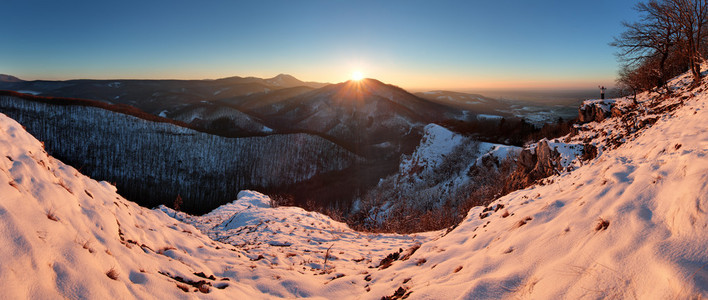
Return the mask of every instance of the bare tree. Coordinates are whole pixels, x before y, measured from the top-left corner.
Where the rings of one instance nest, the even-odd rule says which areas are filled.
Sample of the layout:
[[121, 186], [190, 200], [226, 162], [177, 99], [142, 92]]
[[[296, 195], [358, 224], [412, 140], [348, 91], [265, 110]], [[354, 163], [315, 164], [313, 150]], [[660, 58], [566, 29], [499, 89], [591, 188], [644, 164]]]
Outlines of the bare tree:
[[654, 72], [650, 71], [654, 68], [651, 63], [648, 61], [637, 66], [627, 65], [622, 66], [619, 72], [619, 76], [617, 81], [617, 85], [624, 94], [632, 94], [635, 100], [638, 93], [645, 90], [648, 90], [655, 86], [656, 82], [656, 78], [650, 75]]
[[694, 79], [693, 84], [696, 85], [700, 82], [701, 77], [700, 66], [703, 60], [702, 50], [705, 33], [704, 27], [708, 24], [708, 0], [665, 0], [666, 8], [665, 13], [678, 28], [680, 38], [685, 42], [683, 49], [689, 61], [690, 69]]
[[667, 79], [688, 69], [692, 72], [694, 86], [701, 82], [701, 64], [704, 59], [705, 48], [708, 41], [708, 0], [650, 0], [638, 4], [635, 8], [641, 15], [640, 22], [622, 24], [627, 28], [620, 36], [615, 38], [611, 45], [619, 48], [618, 57], [623, 64], [618, 83], [629, 88], [635, 92], [650, 89], [656, 86], [665, 87]]
[[[667, 13], [668, 5], [663, 1], [652, 0], [646, 3], [638, 3], [635, 8], [642, 16], [641, 21], [633, 23], [623, 22], [626, 31], [619, 36], [614, 38], [610, 45], [621, 49], [617, 54], [619, 59], [625, 64], [620, 75], [622, 81], [632, 80], [630, 75], [636, 75], [641, 66], [651, 62], [655, 65], [650, 72], [656, 74], [642, 74], [654, 76], [656, 86], [664, 86], [667, 80], [666, 63], [679, 42], [678, 30], [673, 20]], [[634, 83], [629, 85], [635, 88], [639, 87]]]

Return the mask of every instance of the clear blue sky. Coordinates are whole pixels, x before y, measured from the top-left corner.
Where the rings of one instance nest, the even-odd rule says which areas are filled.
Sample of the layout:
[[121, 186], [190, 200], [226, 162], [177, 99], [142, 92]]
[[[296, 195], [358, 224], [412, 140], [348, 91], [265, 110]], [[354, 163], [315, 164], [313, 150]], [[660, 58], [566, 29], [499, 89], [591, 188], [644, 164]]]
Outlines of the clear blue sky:
[[2, 24], [0, 31], [0, 72], [26, 79], [119, 78], [158, 78], [199, 79], [241, 76], [271, 77], [285, 72], [307, 81], [336, 82], [347, 80], [353, 71], [361, 71], [366, 76], [414, 90], [432, 89], [593, 87], [599, 84], [612, 85], [618, 68], [613, 49], [606, 44], [622, 31], [621, 20], [636, 20], [635, 1], [615, 0], [580, 1], [570, 0], [364, 1], [118, 1], [66, 1], [4, 0], [0, 5]]

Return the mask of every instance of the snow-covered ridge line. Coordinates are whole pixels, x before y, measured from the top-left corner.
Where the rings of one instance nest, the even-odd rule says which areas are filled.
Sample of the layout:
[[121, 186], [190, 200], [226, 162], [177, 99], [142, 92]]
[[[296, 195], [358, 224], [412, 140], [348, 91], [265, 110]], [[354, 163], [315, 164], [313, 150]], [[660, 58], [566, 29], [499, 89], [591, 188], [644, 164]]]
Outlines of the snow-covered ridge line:
[[50, 97], [38, 96], [33, 93], [28, 93], [0, 90], [0, 97], [11, 97], [25, 99], [23, 100], [39, 103], [59, 105], [71, 105], [98, 108], [150, 121], [156, 122], [173, 124], [182, 127], [197, 130], [186, 123], [147, 113], [137, 108], [124, 105], [117, 105], [99, 101], [86, 99], [59, 97]]
[[[388, 226], [394, 224], [394, 218], [416, 218], [410, 215], [438, 210], [444, 205], [458, 207], [470, 197], [469, 193], [485, 179], [489, 179], [502, 162], [519, 154], [521, 148], [513, 146], [481, 142], [467, 136], [453, 132], [437, 124], [429, 124], [424, 127], [422, 139], [412, 154], [402, 156], [398, 172], [380, 180], [376, 188], [370, 190], [355, 206], [356, 213], [370, 215], [360, 222], [367, 226]], [[451, 225], [455, 222], [451, 218], [447, 224], [425, 225], [424, 221], [419, 222], [422, 226], [414, 229], [394, 227], [387, 230], [427, 230]], [[478, 170], [484, 170], [484, 175], [479, 175]]]
[[516, 155], [521, 150], [519, 147], [483, 142], [476, 142], [467, 137], [453, 132], [437, 124], [429, 124], [424, 127], [423, 136], [419, 145], [411, 155], [402, 159], [399, 172], [401, 174], [414, 174], [424, 172], [424, 170], [431, 170], [439, 166], [444, 160], [449, 155], [458, 147], [465, 143], [474, 142], [477, 149], [472, 155], [476, 156], [475, 164], [479, 164], [484, 157], [491, 156], [501, 159]]

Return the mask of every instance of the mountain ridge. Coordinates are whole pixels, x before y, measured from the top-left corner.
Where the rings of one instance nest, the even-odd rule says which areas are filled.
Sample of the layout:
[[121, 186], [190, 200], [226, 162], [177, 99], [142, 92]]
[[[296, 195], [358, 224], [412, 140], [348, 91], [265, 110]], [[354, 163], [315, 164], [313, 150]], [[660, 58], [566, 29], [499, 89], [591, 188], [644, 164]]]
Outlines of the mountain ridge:
[[24, 80], [14, 76], [6, 74], [0, 74], [0, 82], [24, 82]]

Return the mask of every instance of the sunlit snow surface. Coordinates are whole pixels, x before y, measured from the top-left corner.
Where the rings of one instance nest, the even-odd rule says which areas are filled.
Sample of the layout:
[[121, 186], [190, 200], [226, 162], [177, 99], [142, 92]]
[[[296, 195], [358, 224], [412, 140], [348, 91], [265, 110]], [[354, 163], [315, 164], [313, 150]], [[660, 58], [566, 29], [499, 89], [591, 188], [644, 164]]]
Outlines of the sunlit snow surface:
[[[202, 216], [192, 216], [161, 206], [160, 209], [169, 215], [195, 226], [215, 240], [234, 245], [248, 252], [248, 256], [255, 260], [261, 255], [266, 256], [270, 262], [313, 274], [335, 272], [345, 274], [365, 274], [371, 266], [377, 266], [381, 259], [393, 252], [397, 252], [401, 247], [406, 248], [421, 244], [441, 235], [436, 232], [407, 235], [362, 233], [352, 230], [345, 224], [318, 213], [310, 212], [298, 207], [285, 207], [271, 208], [269, 197], [253, 191], [243, 191], [238, 194], [239, 199], [216, 209], [210, 213]], [[324, 257], [329, 248], [328, 266], [324, 266]]]
[[[147, 210], [118, 196], [111, 184], [92, 180], [45, 154], [41, 144], [12, 120], [0, 114], [0, 285], [3, 299], [26, 299], [191, 298], [260, 299], [302, 297], [338, 299], [379, 299], [401, 289], [412, 299], [443, 299], [530, 298], [534, 299], [623, 298], [652, 299], [708, 297], [708, 106], [708, 95], [700, 88], [694, 91], [682, 90], [686, 77], [675, 79], [676, 97], [665, 101], [669, 104], [685, 96], [684, 105], [673, 112], [658, 114], [659, 120], [652, 126], [635, 133], [626, 133], [614, 118], [592, 125], [571, 140], [589, 138], [602, 150], [598, 158], [527, 189], [511, 193], [494, 202], [505, 207], [480, 220], [482, 207], [472, 208], [467, 219], [443, 237], [445, 231], [407, 236], [358, 233], [324, 216], [289, 207], [270, 208], [268, 199], [255, 192], [242, 192], [239, 199], [199, 218], [178, 214], [175, 220], [171, 210]], [[388, 269], [376, 268], [384, 256], [401, 248], [404, 252], [417, 242], [423, 244], [407, 261], [394, 261]], [[176, 278], [192, 281], [204, 280], [210, 289], [207, 295], [189, 285], [185, 293]], [[624, 144], [614, 147], [603, 144], [623, 134]], [[114, 268], [116, 281], [105, 274]], [[194, 273], [202, 273], [215, 279], [205, 279]], [[638, 101], [650, 100], [645, 94]]]

